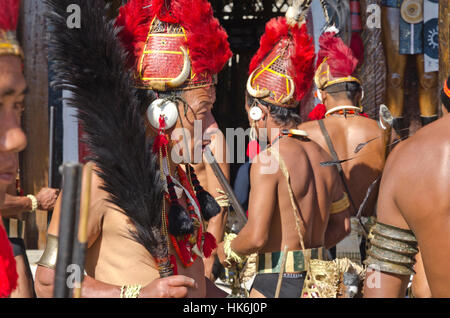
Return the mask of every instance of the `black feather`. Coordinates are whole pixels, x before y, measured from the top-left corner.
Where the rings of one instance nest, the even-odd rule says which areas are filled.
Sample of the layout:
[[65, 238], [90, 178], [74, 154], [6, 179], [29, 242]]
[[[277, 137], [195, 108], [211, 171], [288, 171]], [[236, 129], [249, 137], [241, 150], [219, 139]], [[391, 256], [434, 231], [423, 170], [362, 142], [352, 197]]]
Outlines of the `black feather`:
[[[109, 193], [109, 201], [120, 208], [134, 223], [136, 231], [131, 233], [134, 239], [141, 244], [156, 258], [163, 258], [168, 256], [167, 240], [161, 233], [163, 186], [160, 180], [157, 157], [152, 154], [152, 141], [147, 141], [142, 111], [150, 101], [138, 97], [138, 91], [133, 85], [133, 76], [131, 71], [126, 68], [127, 53], [117, 38], [118, 28], [104, 16], [104, 0], [46, 0], [49, 9], [48, 20], [51, 32], [49, 38], [49, 53], [56, 76], [53, 86], [72, 92], [72, 96], [66, 100], [68, 105], [77, 109], [79, 118], [87, 135], [86, 141], [92, 154], [91, 160], [98, 166], [96, 172], [104, 182], [103, 189]], [[77, 4], [81, 9], [81, 29], [69, 29], [65, 21], [71, 15], [66, 10], [70, 4]]]
[[197, 200], [198, 200], [203, 217], [206, 221], [208, 221], [213, 217], [219, 214], [221, 210], [221, 208], [217, 202], [208, 191], [202, 190], [204, 191], [198, 191], [196, 194]]
[[169, 232], [173, 235], [177, 237], [194, 233], [194, 225], [191, 218], [190, 218], [185, 210], [178, 204], [172, 204], [170, 208], [169, 215], [168, 214], [169, 222]]

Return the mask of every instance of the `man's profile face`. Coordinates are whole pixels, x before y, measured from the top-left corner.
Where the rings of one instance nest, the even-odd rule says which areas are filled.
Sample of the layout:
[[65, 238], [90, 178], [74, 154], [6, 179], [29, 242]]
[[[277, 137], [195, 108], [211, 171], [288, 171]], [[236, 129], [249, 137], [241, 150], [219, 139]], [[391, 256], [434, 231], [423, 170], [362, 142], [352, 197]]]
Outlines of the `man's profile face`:
[[20, 58], [13, 56], [0, 56], [0, 202], [3, 202], [7, 187], [15, 181], [18, 167], [18, 158], [17, 153], [21, 151], [26, 147], [27, 141], [26, 137], [21, 127], [21, 119], [24, 107], [23, 103], [25, 98], [26, 84], [22, 69], [22, 64]]
[[[194, 149], [196, 147], [206, 146], [210, 142], [209, 137], [217, 131], [218, 127], [217, 123], [212, 113], [212, 109], [216, 98], [215, 87], [211, 86], [209, 87], [199, 88], [183, 91], [181, 96], [188, 105], [187, 111], [185, 116], [185, 110], [183, 104], [179, 103], [178, 108], [181, 120], [181, 123], [178, 120], [175, 128], [184, 128], [188, 134], [186, 136], [191, 138], [189, 145], [191, 162], [193, 157]], [[179, 146], [185, 147], [183, 140], [183, 136], [177, 139]], [[194, 121], [201, 121], [201, 131], [199, 127], [194, 127]], [[195, 130], [197, 131], [197, 135], [195, 135]]]

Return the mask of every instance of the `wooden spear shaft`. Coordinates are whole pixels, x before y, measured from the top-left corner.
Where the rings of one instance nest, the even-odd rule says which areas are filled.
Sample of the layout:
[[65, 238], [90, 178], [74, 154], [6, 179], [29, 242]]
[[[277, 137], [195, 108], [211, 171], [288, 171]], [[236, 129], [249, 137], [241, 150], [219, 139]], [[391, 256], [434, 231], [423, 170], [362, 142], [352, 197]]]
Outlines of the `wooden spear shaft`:
[[77, 279], [74, 291], [73, 298], [81, 298], [81, 286], [84, 275], [85, 259], [85, 255], [88, 238], [88, 223], [90, 202], [91, 192], [92, 168], [93, 164], [91, 163], [86, 164], [84, 174], [82, 191], [81, 200], [81, 209], [80, 213], [77, 239], [78, 239], [77, 245], [74, 249], [73, 264], [75, 264], [79, 267], [80, 271], [80, 276], [75, 278]]
[[60, 215], [57, 262], [55, 271], [54, 294], [54, 298], [70, 298], [70, 288], [68, 282], [68, 268], [72, 261], [73, 253], [73, 243], [77, 211], [79, 210], [80, 188], [80, 182], [82, 170], [82, 165], [77, 163], [68, 163], [63, 165], [62, 169], [63, 177], [63, 186], [62, 201]]

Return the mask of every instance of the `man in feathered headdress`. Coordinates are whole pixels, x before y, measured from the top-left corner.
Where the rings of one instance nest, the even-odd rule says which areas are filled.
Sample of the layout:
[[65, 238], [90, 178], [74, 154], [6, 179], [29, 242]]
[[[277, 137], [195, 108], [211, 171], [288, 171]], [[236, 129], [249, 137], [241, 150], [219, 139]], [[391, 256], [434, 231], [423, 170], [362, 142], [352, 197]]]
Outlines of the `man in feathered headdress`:
[[[348, 201], [335, 168], [320, 166], [320, 162], [330, 160], [329, 156], [314, 142], [309, 141], [305, 132], [295, 129], [300, 121], [298, 105], [310, 88], [314, 73], [314, 48], [304, 20], [304, 14], [311, 1], [296, 1], [293, 7], [289, 8], [286, 17], [275, 18], [267, 23], [265, 33], [261, 38], [259, 50], [251, 61], [247, 86], [247, 95], [246, 106], [249, 116], [249, 120], [259, 139], [263, 143], [269, 142], [269, 147], [253, 159], [250, 174], [251, 190], [249, 198], [248, 222], [238, 235], [227, 235], [223, 244], [219, 245], [218, 253], [222, 263], [227, 266], [245, 261], [247, 255], [257, 253], [257, 270], [250, 297], [301, 297], [306, 271], [311, 260], [326, 259], [326, 247], [332, 246], [345, 236], [348, 230]], [[283, 279], [281, 289], [277, 289], [279, 278]]]
[[[215, 96], [214, 86], [217, 74], [231, 56], [226, 34], [213, 14], [211, 6], [206, 0], [132, 0], [122, 7], [115, 24], [105, 22], [103, 15], [104, 0], [89, 1], [81, 0], [47, 0], [53, 13], [51, 20], [54, 31], [50, 45], [55, 61], [56, 81], [75, 94], [68, 104], [77, 108], [96, 173], [93, 178], [89, 222], [89, 239], [86, 258], [86, 274], [82, 287], [82, 297], [192, 297], [221, 296], [225, 295], [206, 278], [203, 259], [210, 257], [216, 246], [216, 238], [204, 228], [205, 222], [218, 215], [221, 209], [212, 196], [203, 189], [192, 167], [188, 164], [182, 165], [178, 159], [192, 150], [188, 144], [194, 134], [194, 120], [213, 123], [210, 112]], [[55, 242], [53, 250], [46, 249], [37, 269], [37, 292], [39, 296], [51, 296], [57, 247], [58, 221], [61, 208], [58, 202], [49, 229], [49, 239]], [[65, 25], [66, 7], [73, 2], [80, 6], [83, 18], [82, 30], [68, 30]]]
[[[370, 232], [370, 246], [365, 263], [368, 267], [364, 289], [364, 297], [404, 298], [411, 275], [418, 274], [433, 298], [450, 298], [450, 274], [448, 276], [450, 243], [449, 235], [450, 227], [450, 199], [447, 192], [450, 187], [450, 132], [448, 128], [450, 123], [450, 115], [446, 115], [420, 130], [413, 136], [396, 147], [388, 158], [380, 189], [377, 211], [377, 222]], [[443, 86], [441, 93], [441, 103], [450, 111], [450, 76]], [[416, 264], [419, 248], [422, 261]], [[413, 288], [415, 285], [414, 280], [419, 277], [413, 276]], [[425, 164], [431, 159], [434, 164]]]
[[[5, 0], [0, 3], [0, 203], [3, 203], [8, 186], [15, 182], [18, 166], [18, 152], [22, 151], [25, 147], [27, 142], [26, 137], [21, 127], [21, 117], [23, 110], [23, 102], [25, 93], [26, 85], [25, 79], [23, 73], [23, 52], [16, 38], [16, 30], [19, 12], [20, 1], [16, 0]], [[11, 247], [0, 217], [0, 297], [8, 297], [16, 287], [18, 276], [16, 270], [16, 264]]]
[[[308, 116], [314, 121], [304, 122], [298, 127], [308, 132], [309, 136], [331, 155], [339, 171], [349, 196], [351, 205], [350, 210], [352, 216], [369, 217], [374, 215], [377, 195], [378, 184], [371, 185], [380, 178], [385, 163], [386, 147], [383, 131], [374, 119], [369, 119], [363, 112], [360, 104], [363, 94], [362, 83], [354, 75], [358, 62], [350, 48], [346, 46], [334, 31], [328, 31], [323, 33], [319, 39], [320, 47], [315, 75], [317, 94], [323, 104], [319, 104]], [[364, 233], [363, 228], [358, 231], [359, 223], [356, 219], [351, 222], [355, 232], [348, 238], [355, 241], [347, 243], [355, 247], [353, 253], [361, 253], [364, 259], [364, 247], [359, 251], [358, 233]], [[369, 191], [369, 197], [365, 197]], [[340, 160], [344, 160], [341, 165]]]
[[[212, 16], [210, 5], [203, 1], [140, 0], [132, 1], [121, 9], [116, 24], [124, 27], [120, 34], [122, 42], [134, 55], [131, 62], [135, 68], [136, 86], [145, 91], [155, 92], [158, 99], [163, 100], [178, 99], [180, 110], [187, 120], [180, 121], [177, 127], [182, 129], [181, 133], [174, 134], [177, 144], [174, 149], [174, 155], [183, 157], [183, 162], [191, 164], [196, 170], [196, 174], [203, 187], [217, 198], [224, 197], [218, 191], [223, 190], [211, 168], [202, 161], [202, 149], [211, 141], [210, 147], [215, 154], [225, 175], [229, 176], [229, 167], [225, 159], [225, 143], [223, 134], [219, 129], [212, 112], [216, 97], [215, 88], [217, 81], [217, 75], [231, 56], [226, 33]], [[225, 202], [218, 200], [222, 208], [222, 212], [208, 221], [208, 232], [212, 233], [218, 241], [222, 240], [226, 221]], [[211, 278], [214, 256], [205, 260], [205, 274]], [[156, 132], [161, 127], [156, 112], [151, 123]]]

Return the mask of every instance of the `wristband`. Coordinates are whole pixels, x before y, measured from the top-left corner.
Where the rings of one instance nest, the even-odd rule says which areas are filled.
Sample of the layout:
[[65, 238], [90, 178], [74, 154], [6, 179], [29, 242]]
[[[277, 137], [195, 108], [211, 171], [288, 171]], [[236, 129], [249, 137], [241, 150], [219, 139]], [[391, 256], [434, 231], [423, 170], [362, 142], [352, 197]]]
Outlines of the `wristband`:
[[38, 207], [38, 202], [37, 198], [33, 195], [27, 195], [26, 197], [30, 199], [32, 203], [32, 210], [31, 212], [35, 213]]

